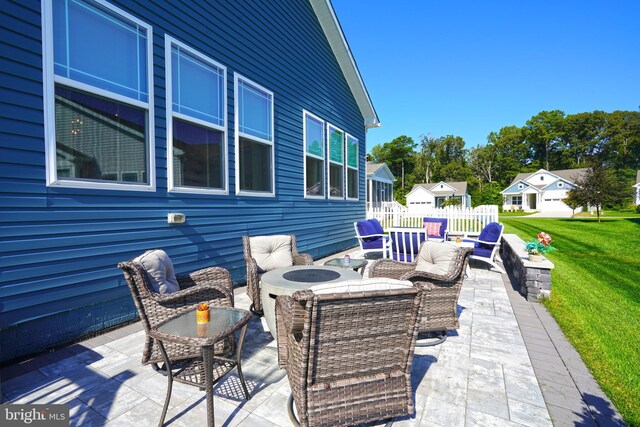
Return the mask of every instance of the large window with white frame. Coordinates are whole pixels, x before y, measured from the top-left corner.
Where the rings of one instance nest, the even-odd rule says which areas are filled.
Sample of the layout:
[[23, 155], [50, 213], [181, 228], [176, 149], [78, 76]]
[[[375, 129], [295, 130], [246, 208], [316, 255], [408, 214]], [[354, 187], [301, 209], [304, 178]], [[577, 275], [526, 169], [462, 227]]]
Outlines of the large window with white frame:
[[43, 0], [42, 5], [43, 27], [43, 54], [47, 185], [114, 189], [155, 190], [153, 131], [152, 52], [152, 30], [149, 25], [102, 0]]
[[346, 154], [347, 176], [346, 175], [347, 183], [347, 199], [357, 200], [359, 195], [359, 172], [358, 168], [359, 162], [358, 157], [359, 153], [358, 140], [349, 134], [346, 134]]
[[167, 125], [169, 189], [173, 191], [226, 193], [226, 155], [226, 68], [213, 60], [169, 36], [165, 37], [167, 104]]
[[303, 127], [305, 150], [305, 197], [321, 198], [325, 197], [325, 144], [325, 122], [321, 119], [314, 115], [305, 111], [303, 114], [304, 118], [304, 123]]
[[329, 198], [335, 198], [344, 199], [344, 132], [331, 124], [327, 124], [328, 144], [328, 155], [329, 194]]
[[235, 73], [234, 78], [235, 108], [236, 176], [236, 193], [245, 195], [266, 196], [275, 195], [274, 149], [274, 123], [273, 119], [274, 101], [274, 93]]

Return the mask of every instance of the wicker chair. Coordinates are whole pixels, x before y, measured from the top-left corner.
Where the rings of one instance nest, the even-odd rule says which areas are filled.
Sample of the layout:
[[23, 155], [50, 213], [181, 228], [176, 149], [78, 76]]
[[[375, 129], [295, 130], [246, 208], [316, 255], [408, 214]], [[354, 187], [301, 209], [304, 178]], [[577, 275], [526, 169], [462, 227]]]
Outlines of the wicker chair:
[[[292, 391], [289, 401], [289, 415], [294, 425], [311, 426], [327, 426], [354, 425], [412, 414], [414, 410], [410, 375], [417, 334], [417, 321], [420, 316], [421, 288], [414, 286], [398, 289], [341, 293], [317, 294], [310, 290], [299, 291], [290, 296], [278, 296], [276, 304], [279, 367], [286, 369]], [[299, 421], [295, 417], [293, 409], [294, 400]]]
[[[247, 274], [247, 293], [252, 302], [250, 309], [251, 312], [257, 315], [263, 315], [263, 309], [259, 285], [261, 274], [269, 270], [263, 264], [262, 267], [252, 254], [252, 247], [251, 243], [252, 237], [246, 236], [242, 237], [243, 243], [244, 259], [245, 259]], [[313, 265], [313, 259], [310, 254], [298, 253], [297, 248], [297, 244], [295, 235], [286, 236], [290, 237], [290, 248], [292, 260], [292, 265]], [[267, 236], [276, 238], [285, 236]]]
[[[416, 271], [417, 259], [411, 263], [407, 263], [384, 259], [377, 260], [370, 267], [369, 274], [370, 278], [381, 277], [408, 280], [422, 288], [422, 317], [419, 323], [420, 338], [435, 337], [435, 341], [420, 341], [417, 346], [430, 346], [439, 344], [445, 341], [447, 337], [447, 331], [457, 329], [459, 325], [457, 313], [457, 302], [463, 282], [468, 263], [471, 248], [459, 247], [449, 265], [448, 271], [444, 274], [436, 274], [424, 271]], [[422, 248], [427, 244], [436, 245], [449, 245], [453, 243], [424, 242]]]
[[[177, 277], [180, 290], [176, 292], [167, 294], [160, 294], [153, 292], [144, 267], [139, 263], [132, 261], [118, 263], [118, 267], [122, 269], [146, 334], [146, 340], [141, 363], [146, 364], [151, 364], [155, 370], [160, 370], [157, 364], [165, 361], [155, 340], [149, 334], [151, 328], [173, 316], [192, 310], [200, 303], [207, 302], [210, 306], [229, 307], [234, 307], [234, 296], [232, 288], [232, 280], [228, 271], [219, 267], [211, 267], [196, 271], [184, 276]], [[200, 356], [200, 348], [176, 344], [166, 343], [165, 348], [171, 360], [181, 360]], [[232, 335], [230, 338], [217, 344], [214, 348], [215, 355], [229, 355], [235, 351], [235, 345]]]

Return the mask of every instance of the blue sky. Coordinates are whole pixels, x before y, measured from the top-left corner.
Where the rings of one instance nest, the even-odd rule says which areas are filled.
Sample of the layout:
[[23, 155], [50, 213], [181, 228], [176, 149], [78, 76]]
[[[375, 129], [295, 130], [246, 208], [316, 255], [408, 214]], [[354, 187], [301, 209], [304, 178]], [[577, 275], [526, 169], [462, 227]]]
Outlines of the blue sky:
[[404, 133], [419, 143], [420, 135], [429, 134], [435, 137], [451, 134], [463, 137], [468, 148], [485, 143], [488, 133], [510, 125], [522, 126], [532, 116], [543, 110], [559, 109], [568, 114], [589, 111], [639, 110], [640, 106], [640, 0], [593, 1], [503, 0], [470, 1], [412, 0], [331, 0], [383, 126], [367, 133], [367, 153], [375, 145], [385, 143]]

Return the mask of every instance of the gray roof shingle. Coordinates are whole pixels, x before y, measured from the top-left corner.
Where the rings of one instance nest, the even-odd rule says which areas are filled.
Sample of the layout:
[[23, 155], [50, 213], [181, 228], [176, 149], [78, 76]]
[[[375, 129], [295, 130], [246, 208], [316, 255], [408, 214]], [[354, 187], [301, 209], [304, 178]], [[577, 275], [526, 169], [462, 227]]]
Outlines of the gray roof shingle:
[[[586, 168], [577, 168], [575, 169], [567, 169], [563, 170], [547, 171], [550, 173], [554, 174], [563, 179], [573, 183], [584, 175], [588, 169]], [[520, 180], [525, 181], [529, 177], [539, 171], [534, 171], [536, 172], [518, 173], [509, 186], [513, 185], [515, 183]]]
[[[415, 184], [412, 190], [418, 187], [424, 188], [435, 194], [452, 194], [448, 189], [443, 191], [432, 188], [441, 183], [439, 182], [437, 183], [425, 183]], [[448, 185], [455, 189], [455, 194], [458, 195], [467, 194], [467, 182], [444, 182], [444, 184]]]

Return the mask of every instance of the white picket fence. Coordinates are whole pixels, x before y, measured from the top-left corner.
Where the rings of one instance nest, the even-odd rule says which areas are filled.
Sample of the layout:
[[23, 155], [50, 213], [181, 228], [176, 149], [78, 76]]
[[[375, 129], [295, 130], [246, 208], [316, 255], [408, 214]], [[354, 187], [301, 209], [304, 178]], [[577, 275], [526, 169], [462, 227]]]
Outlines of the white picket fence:
[[424, 217], [439, 218], [444, 218], [448, 219], [448, 233], [451, 235], [478, 235], [484, 227], [486, 225], [491, 222], [498, 222], [498, 205], [484, 205], [473, 208], [465, 208], [453, 206], [441, 208], [427, 208], [421, 212], [414, 209], [409, 212], [408, 208], [396, 202], [386, 202], [381, 207], [371, 208], [367, 211], [367, 218], [375, 218], [379, 220], [385, 229], [392, 227], [423, 227]]

